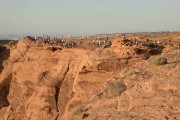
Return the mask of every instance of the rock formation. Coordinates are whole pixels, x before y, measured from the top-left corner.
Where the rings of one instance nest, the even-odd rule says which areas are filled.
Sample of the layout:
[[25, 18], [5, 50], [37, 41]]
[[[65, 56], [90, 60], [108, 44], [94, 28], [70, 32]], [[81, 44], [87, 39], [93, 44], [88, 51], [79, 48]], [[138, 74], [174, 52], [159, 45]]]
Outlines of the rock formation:
[[0, 48], [1, 57], [0, 62], [0, 120], [82, 120], [95, 120], [144, 119], [171, 119], [176, 120], [180, 119], [180, 65], [180, 51], [176, 50], [168, 52], [162, 54], [168, 58], [168, 64], [161, 66], [156, 66], [151, 64], [148, 59], [153, 54], [161, 53], [162, 50], [146, 47], [129, 46], [129, 45], [122, 44], [122, 37], [117, 37], [113, 39], [111, 48], [94, 48], [92, 49], [84, 46], [79, 48], [71, 48], [67, 49], [56, 46], [49, 46], [27, 39], [21, 40], [16, 44], [7, 45]]

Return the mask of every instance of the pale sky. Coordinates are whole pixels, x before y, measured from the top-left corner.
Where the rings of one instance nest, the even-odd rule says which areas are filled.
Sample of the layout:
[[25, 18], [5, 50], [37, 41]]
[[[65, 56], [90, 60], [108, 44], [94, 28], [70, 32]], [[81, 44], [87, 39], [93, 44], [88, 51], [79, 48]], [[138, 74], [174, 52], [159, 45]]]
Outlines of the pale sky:
[[0, 0], [0, 34], [28, 34], [39, 33], [37, 34], [46, 33], [63, 33], [86, 34], [105, 33], [138, 32], [164, 31], [170, 30], [171, 31], [180, 31], [180, 0]]

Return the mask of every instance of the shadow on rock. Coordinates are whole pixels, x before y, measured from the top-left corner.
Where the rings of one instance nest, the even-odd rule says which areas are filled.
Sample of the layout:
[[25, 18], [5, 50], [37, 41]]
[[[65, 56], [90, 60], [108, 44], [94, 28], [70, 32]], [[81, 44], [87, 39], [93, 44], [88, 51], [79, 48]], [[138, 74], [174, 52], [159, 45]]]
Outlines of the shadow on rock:
[[10, 87], [10, 83], [12, 78], [12, 74], [11, 74], [8, 76], [7, 77], [0, 85], [0, 110], [2, 107], [6, 107], [9, 106], [9, 102], [7, 98], [7, 97], [9, 93]]
[[3, 62], [7, 59], [8, 59], [8, 58], [10, 55], [10, 50], [8, 49], [4, 46], [0, 46], [0, 74], [4, 68], [3, 66]]

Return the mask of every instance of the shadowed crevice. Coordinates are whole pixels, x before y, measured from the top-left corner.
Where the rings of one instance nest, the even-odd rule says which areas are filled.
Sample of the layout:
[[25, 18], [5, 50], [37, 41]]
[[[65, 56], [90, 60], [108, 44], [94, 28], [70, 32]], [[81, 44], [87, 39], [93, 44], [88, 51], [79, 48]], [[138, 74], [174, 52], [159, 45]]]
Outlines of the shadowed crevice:
[[3, 66], [3, 62], [9, 58], [10, 54], [10, 50], [8, 49], [4, 46], [0, 46], [0, 74], [4, 68]]
[[8, 107], [9, 106], [9, 102], [7, 98], [8, 95], [10, 90], [10, 85], [12, 78], [12, 74], [10, 74], [10, 76], [9, 74], [5, 80], [4, 78], [4, 80], [0, 85], [0, 109], [4, 107]]

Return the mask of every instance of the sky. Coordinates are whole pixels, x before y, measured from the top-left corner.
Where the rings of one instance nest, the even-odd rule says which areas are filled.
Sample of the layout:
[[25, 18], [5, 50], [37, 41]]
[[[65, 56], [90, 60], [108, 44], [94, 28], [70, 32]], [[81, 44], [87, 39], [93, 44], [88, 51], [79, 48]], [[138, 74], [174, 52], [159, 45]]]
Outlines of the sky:
[[61, 34], [65, 33], [74, 34], [85, 34], [108, 33], [113, 33], [136, 32], [144, 32], [167, 31], [180, 31], [180, 0], [0, 0], [0, 34], [41, 34], [45, 33], [56, 34]]

